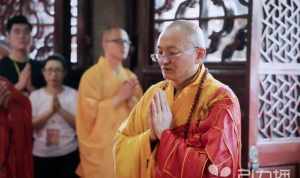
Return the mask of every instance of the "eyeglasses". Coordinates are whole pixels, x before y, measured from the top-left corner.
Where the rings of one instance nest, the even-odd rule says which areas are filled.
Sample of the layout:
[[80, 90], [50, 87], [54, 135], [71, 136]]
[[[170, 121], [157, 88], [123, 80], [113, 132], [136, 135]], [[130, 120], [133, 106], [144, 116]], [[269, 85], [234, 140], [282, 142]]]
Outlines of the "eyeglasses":
[[63, 69], [57, 68], [46, 68], [43, 70], [47, 73], [63, 73]]
[[164, 58], [173, 59], [180, 56], [185, 53], [190, 53], [188, 52], [193, 51], [197, 48], [195, 47], [191, 48], [189, 48], [179, 52], [173, 53], [169, 53], [169, 54], [167, 53], [163, 55], [159, 53], [154, 53], [150, 55], [151, 58], [153, 62], [158, 62], [162, 60]]
[[129, 40], [123, 39], [110, 39], [112, 40], [107, 40], [107, 42], [113, 42], [120, 45], [126, 44], [127, 45], [131, 45], [131, 42]]

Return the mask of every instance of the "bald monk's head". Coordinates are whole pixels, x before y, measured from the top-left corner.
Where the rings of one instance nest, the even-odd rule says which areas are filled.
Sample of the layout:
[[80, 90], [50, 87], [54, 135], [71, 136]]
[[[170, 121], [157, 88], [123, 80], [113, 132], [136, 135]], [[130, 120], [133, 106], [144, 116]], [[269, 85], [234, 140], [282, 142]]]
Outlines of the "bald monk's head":
[[112, 27], [114, 28], [110, 28], [104, 31], [102, 35], [102, 46], [104, 51], [104, 55], [108, 60], [112, 60], [112, 61], [121, 63], [122, 61], [128, 57], [129, 50], [130, 46], [130, 41], [127, 33], [124, 29], [117, 27]]
[[170, 80], [174, 82], [175, 86], [179, 86], [180, 85], [189, 78], [193, 76], [196, 72], [201, 64], [203, 63], [206, 53], [204, 38], [203, 33], [199, 26], [187, 21], [175, 21], [168, 26], [163, 30], [158, 39], [156, 47], [156, 52], [151, 57], [153, 61], [158, 62], [161, 68], [162, 73], [164, 78]]

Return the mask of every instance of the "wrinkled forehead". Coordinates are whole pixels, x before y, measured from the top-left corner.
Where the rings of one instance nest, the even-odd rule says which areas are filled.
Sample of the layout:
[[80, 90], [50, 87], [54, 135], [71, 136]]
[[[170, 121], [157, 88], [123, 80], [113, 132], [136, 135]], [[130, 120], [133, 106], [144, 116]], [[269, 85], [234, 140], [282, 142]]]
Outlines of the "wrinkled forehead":
[[156, 46], [156, 48], [160, 49], [165, 48], [173, 48], [180, 49], [188, 47], [188, 46], [192, 44], [190, 42], [188, 39], [190, 38], [186, 34], [179, 30], [175, 29], [167, 29], [161, 33], [158, 39]]

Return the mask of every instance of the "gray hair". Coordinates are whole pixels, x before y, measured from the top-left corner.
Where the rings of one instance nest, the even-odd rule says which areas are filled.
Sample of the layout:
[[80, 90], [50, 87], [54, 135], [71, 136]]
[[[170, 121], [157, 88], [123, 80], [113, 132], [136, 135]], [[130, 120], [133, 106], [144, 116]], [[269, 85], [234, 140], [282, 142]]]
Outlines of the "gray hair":
[[174, 29], [179, 31], [185, 34], [194, 47], [206, 48], [206, 45], [203, 31], [202, 30], [199, 26], [195, 24], [185, 20], [178, 20], [173, 22], [169, 25], [168, 25], [164, 31], [166, 31], [170, 29]]

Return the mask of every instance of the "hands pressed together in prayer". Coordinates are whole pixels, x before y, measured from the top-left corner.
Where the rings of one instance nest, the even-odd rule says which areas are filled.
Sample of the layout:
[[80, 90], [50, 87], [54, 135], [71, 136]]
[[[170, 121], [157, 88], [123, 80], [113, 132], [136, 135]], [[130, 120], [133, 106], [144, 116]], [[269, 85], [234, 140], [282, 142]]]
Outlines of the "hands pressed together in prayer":
[[151, 131], [152, 131], [151, 136], [151, 140], [161, 139], [161, 134], [167, 129], [171, 128], [172, 120], [172, 113], [167, 100], [166, 93], [163, 91], [158, 91], [154, 96], [151, 102], [150, 109], [150, 114], [149, 123]]
[[55, 95], [54, 94], [53, 99], [50, 111], [52, 114], [57, 113], [61, 110], [61, 106], [59, 101], [57, 95]]
[[38, 129], [43, 127], [51, 117], [52, 115], [57, 113], [57, 114], [61, 115], [64, 120], [72, 127], [74, 128], [75, 126], [74, 120], [74, 116], [71, 114], [61, 106], [60, 102], [56, 94], [54, 96], [53, 94], [52, 102], [48, 111], [44, 113], [39, 116], [36, 117], [33, 122], [33, 126]]
[[20, 73], [19, 79], [17, 83], [16, 82], [15, 86], [19, 91], [21, 91], [25, 89], [30, 92], [34, 90], [34, 88], [32, 84], [31, 77], [31, 64], [27, 63], [23, 70]]
[[69, 112], [62, 107], [60, 102], [56, 94], [55, 96], [54, 94], [51, 107], [50, 112], [51, 114], [55, 114], [56, 113], [60, 115], [68, 122], [74, 123], [73, 122], [72, 117], [70, 120], [69, 118], [73, 116], [69, 116], [70, 114]]
[[0, 107], [2, 107], [6, 108], [8, 104], [9, 99], [11, 95], [11, 93], [8, 89], [8, 84], [6, 82], [2, 81], [0, 81]]
[[58, 113], [62, 110], [62, 108], [57, 96], [58, 95], [53, 95], [52, 97], [52, 101], [50, 105], [50, 107], [46, 113], [45, 114], [46, 117], [42, 117], [46, 119], [43, 120], [46, 121], [50, 119], [53, 114]]
[[132, 79], [127, 80], [123, 82], [121, 86], [116, 95], [116, 96], [113, 101], [113, 105], [116, 106], [117, 106], [123, 102], [130, 99], [135, 93], [135, 89], [138, 84], [138, 80], [136, 78], [132, 78]]

